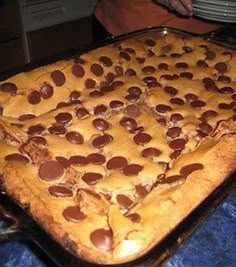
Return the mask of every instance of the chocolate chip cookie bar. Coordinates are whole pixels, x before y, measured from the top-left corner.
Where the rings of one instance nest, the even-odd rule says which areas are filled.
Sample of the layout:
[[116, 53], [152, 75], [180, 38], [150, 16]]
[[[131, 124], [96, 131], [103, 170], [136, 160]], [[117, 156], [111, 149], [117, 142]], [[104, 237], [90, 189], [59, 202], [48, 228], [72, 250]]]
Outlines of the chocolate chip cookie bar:
[[73, 254], [87, 261], [103, 264], [125, 263], [138, 258], [146, 253], [161, 241], [208, 196], [236, 170], [236, 52], [214, 44], [200, 38], [169, 33], [165, 35], [153, 32], [148, 33], [132, 37], [104, 46], [67, 60], [63, 60], [26, 72], [20, 73], [0, 83], [0, 178], [2, 186], [20, 205], [28, 207], [30, 215], [57, 241]]

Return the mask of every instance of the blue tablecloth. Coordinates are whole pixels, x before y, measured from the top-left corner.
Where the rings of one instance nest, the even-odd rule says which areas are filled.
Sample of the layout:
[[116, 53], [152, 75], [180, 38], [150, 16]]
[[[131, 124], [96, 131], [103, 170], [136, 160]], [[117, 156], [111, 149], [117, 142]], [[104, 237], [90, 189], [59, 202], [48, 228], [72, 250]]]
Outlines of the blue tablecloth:
[[[166, 267], [236, 267], [236, 192], [233, 192], [218, 208], [216, 211], [184, 245], [183, 247], [179, 249], [175, 255], [167, 262]], [[38, 267], [49, 266], [46, 261], [37, 255], [37, 251], [32, 250], [30, 246], [17, 241], [1, 244], [0, 247], [0, 267]]]

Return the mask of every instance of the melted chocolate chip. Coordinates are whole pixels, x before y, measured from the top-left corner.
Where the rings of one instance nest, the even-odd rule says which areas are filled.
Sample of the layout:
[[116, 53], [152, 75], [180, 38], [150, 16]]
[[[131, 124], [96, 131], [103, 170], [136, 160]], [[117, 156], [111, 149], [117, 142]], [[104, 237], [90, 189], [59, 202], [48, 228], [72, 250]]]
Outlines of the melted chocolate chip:
[[175, 67], [178, 68], [182, 68], [183, 69], [188, 68], [188, 64], [185, 62], [179, 62], [175, 64]]
[[197, 163], [194, 163], [187, 165], [181, 168], [180, 173], [182, 175], [185, 177], [186, 177], [192, 173], [193, 172], [198, 170], [202, 170], [204, 168], [203, 164]]
[[198, 100], [198, 96], [192, 93], [189, 93], [184, 96], [187, 101], [190, 102]]
[[126, 176], [130, 176], [137, 175], [143, 168], [144, 167], [138, 164], [131, 164], [127, 165], [123, 170], [123, 172]]
[[137, 124], [136, 120], [132, 118], [128, 117], [123, 117], [120, 121], [120, 123], [127, 131], [131, 131], [137, 128], [138, 125]]
[[87, 110], [84, 108], [78, 108], [76, 111], [76, 115], [79, 119], [83, 119], [88, 117], [90, 115], [88, 111], [89, 110]]
[[113, 240], [113, 235], [111, 230], [108, 230], [100, 228], [101, 229], [97, 229], [90, 234], [90, 239], [93, 245], [97, 248], [104, 251], [108, 251], [112, 250]]
[[193, 79], [193, 73], [189, 72], [182, 72], [181, 74], [180, 72], [180, 77], [185, 78], [190, 80]]
[[139, 97], [139, 96], [133, 94], [129, 94], [126, 96], [125, 97], [129, 102], [134, 103], [138, 101]]
[[131, 77], [132, 76], [136, 76], [137, 75], [136, 71], [130, 68], [125, 71], [125, 76]]
[[184, 105], [185, 103], [183, 99], [179, 98], [175, 97], [177, 98], [172, 98], [169, 100], [171, 104], [180, 105]]
[[92, 185], [96, 184], [99, 180], [103, 178], [103, 175], [99, 173], [89, 172], [87, 173], [86, 173], [82, 176], [82, 180], [87, 183], [87, 184]]
[[64, 168], [68, 168], [71, 164], [71, 162], [67, 159], [61, 156], [57, 156], [56, 159]]
[[107, 67], [111, 67], [113, 64], [112, 60], [110, 60], [112, 59], [106, 56], [101, 56], [99, 59], [99, 60], [103, 65], [103, 66]]
[[45, 129], [45, 127], [43, 125], [39, 124], [31, 126], [27, 129], [29, 130], [26, 132], [30, 135], [40, 135]]
[[111, 142], [112, 142], [113, 138], [111, 135], [105, 134], [94, 138], [92, 141], [92, 146], [96, 148], [103, 148], [103, 147]]
[[171, 50], [173, 46], [171, 45], [173, 44], [169, 44], [164, 46], [161, 48], [161, 53], [164, 54], [169, 53]]
[[149, 134], [145, 133], [139, 133], [135, 135], [133, 139], [135, 143], [139, 145], [143, 145], [150, 142], [152, 138]]
[[78, 91], [75, 90], [71, 92], [70, 95], [70, 101], [72, 102], [78, 100], [81, 95], [82, 94]]
[[203, 122], [204, 123], [201, 123], [198, 125], [201, 131], [207, 135], [209, 135], [213, 130], [212, 126], [207, 123]]
[[16, 85], [14, 83], [6, 82], [0, 85], [0, 91], [5, 92], [3, 93], [8, 93], [12, 95], [15, 95], [16, 94], [18, 89]]
[[91, 89], [95, 88], [96, 84], [96, 83], [97, 82], [92, 79], [86, 79], [85, 82], [85, 86], [87, 89]]
[[28, 98], [28, 102], [33, 105], [35, 105], [39, 103], [40, 103], [41, 99], [41, 95], [39, 91], [35, 90], [31, 91], [33, 92], [30, 92], [27, 98]]
[[167, 124], [166, 118], [162, 117], [158, 119], [155, 120], [161, 125], [164, 126], [168, 125]]
[[205, 78], [204, 77], [202, 81], [204, 85], [207, 90], [217, 91], [218, 89], [215, 83], [215, 81], [208, 77]]
[[185, 53], [190, 53], [194, 50], [190, 47], [188, 46], [183, 46], [182, 49], [183, 49]]
[[62, 112], [64, 113], [60, 113], [55, 116], [55, 119], [58, 124], [66, 124], [72, 120], [72, 115], [68, 112]]
[[144, 43], [148, 46], [154, 47], [156, 44], [156, 42], [152, 39], [146, 39]]
[[201, 116], [201, 118], [203, 121], [207, 121], [219, 115], [218, 114], [216, 111], [212, 110], [208, 110], [204, 112]]
[[132, 104], [130, 105], [128, 105], [124, 110], [124, 112], [127, 116], [135, 118], [139, 117], [141, 115], [141, 111], [140, 110], [136, 105]]
[[98, 64], [94, 63], [96, 64], [92, 64], [90, 68], [91, 72], [95, 75], [97, 76], [101, 76], [104, 72], [103, 68]]
[[104, 105], [103, 104], [96, 106], [94, 109], [94, 115], [101, 116], [105, 115], [106, 111], [107, 111], [107, 107]]
[[56, 86], [59, 86], [57, 87], [64, 85], [64, 84], [66, 80], [65, 75], [63, 74], [64, 73], [58, 70], [56, 70], [51, 73], [51, 77]]
[[171, 96], [175, 96], [178, 92], [179, 91], [175, 88], [171, 86], [166, 86], [165, 88], [164, 86], [164, 91]]
[[147, 148], [142, 151], [142, 156], [148, 158], [154, 158], [159, 156], [160, 154], [161, 156], [161, 151], [159, 149], [152, 147], [148, 148]]
[[130, 61], [131, 59], [130, 55], [126, 52], [125, 51], [121, 51], [119, 54], [119, 56], [127, 61]]
[[101, 118], [97, 118], [92, 121], [94, 122], [92, 122], [94, 127], [99, 130], [102, 131], [108, 130], [110, 128], [110, 124], [105, 120]]
[[121, 156], [116, 156], [118, 157], [114, 157], [109, 160], [106, 165], [108, 169], [113, 170], [123, 170], [128, 164], [128, 163], [127, 159]]
[[49, 133], [57, 135], [64, 135], [66, 133], [66, 129], [63, 125], [57, 124], [56, 124], [52, 125], [52, 126], [48, 128]]
[[18, 119], [21, 121], [24, 121], [29, 120], [35, 118], [35, 115], [33, 114], [23, 114], [25, 115], [21, 115]]
[[104, 164], [106, 161], [106, 157], [104, 155], [97, 153], [92, 153], [88, 155], [87, 158], [87, 159], [91, 164], [100, 165]]
[[121, 194], [119, 194], [119, 196], [118, 194], [116, 198], [117, 200], [117, 201], [121, 207], [121, 208], [126, 209], [128, 209], [132, 206], [133, 202], [130, 198], [125, 195]]
[[169, 128], [166, 134], [168, 136], [174, 139], [175, 138], [177, 138], [181, 133], [182, 129], [178, 127], [171, 127], [173, 128]]
[[141, 91], [140, 87], [134, 86], [130, 86], [132, 87], [129, 87], [128, 91], [131, 95], [132, 94], [140, 96], [142, 93], [142, 89]]
[[110, 102], [109, 106], [114, 109], [117, 108], [119, 108], [123, 106], [124, 104], [124, 103], [118, 100], [114, 100]]
[[197, 67], [201, 68], [205, 68], [209, 66], [208, 65], [205, 61], [206, 60], [198, 60], [196, 64], [197, 66]]
[[77, 77], [82, 78], [85, 74], [84, 68], [80, 65], [78, 64], [74, 64], [72, 67], [72, 74]]
[[137, 213], [133, 213], [125, 216], [130, 219], [133, 223], [140, 223], [141, 219], [141, 216]]
[[90, 91], [89, 96], [92, 97], [97, 98], [102, 96], [105, 94], [103, 92], [98, 90], [95, 90], [91, 92]]
[[142, 68], [142, 72], [144, 72], [146, 74], [150, 74], [154, 72], [155, 72], [156, 68], [155, 70], [155, 67], [151, 66], [146, 66]]
[[175, 123], [184, 119], [184, 117], [179, 113], [175, 113], [171, 115], [170, 120]]
[[168, 70], [169, 69], [169, 65], [166, 63], [161, 63], [158, 65], [158, 69], [161, 70]]
[[182, 180], [185, 178], [181, 175], [172, 175], [174, 176], [170, 176], [165, 178], [158, 181], [158, 183], [163, 184], [167, 184], [165, 183], [169, 184], [177, 182]]
[[216, 55], [215, 52], [208, 50], [205, 52], [206, 58], [206, 60], [211, 60], [215, 59]]
[[58, 161], [50, 160], [52, 161], [47, 161], [44, 163], [40, 165], [38, 172], [39, 177], [44, 180], [49, 181], [55, 180], [61, 177], [64, 173], [64, 168]]
[[148, 192], [144, 186], [140, 184], [138, 185], [136, 185], [135, 188], [137, 194], [139, 198], [141, 198], [145, 197], [148, 193]]
[[156, 111], [160, 113], [165, 113], [171, 111], [172, 109], [169, 105], [159, 104], [156, 106]]
[[46, 146], [47, 145], [47, 141], [44, 137], [38, 136], [35, 136], [31, 137], [28, 141], [28, 142], [32, 142], [38, 145], [41, 145]]
[[205, 106], [206, 104], [204, 101], [200, 100], [196, 100], [192, 102], [191, 101], [191, 106], [194, 108], [200, 108]]
[[23, 155], [22, 155], [18, 153], [15, 153], [11, 154], [7, 154], [9, 155], [5, 156], [5, 160], [9, 162], [14, 164], [15, 163], [25, 165], [29, 163], [29, 159]]
[[76, 223], [77, 223], [85, 219], [87, 216], [81, 211], [79, 206], [70, 206], [65, 209], [64, 208], [63, 214], [64, 218], [68, 221], [70, 221]]
[[69, 160], [70, 164], [79, 165], [85, 165], [89, 164], [89, 159], [88, 161], [87, 157], [79, 155], [74, 155], [76, 156], [71, 156]]
[[57, 197], [69, 197], [73, 196], [73, 191], [69, 188], [65, 186], [59, 185], [53, 185], [49, 187], [48, 190], [51, 195]]
[[218, 93], [227, 94], [233, 94], [234, 93], [234, 89], [232, 87], [226, 86], [224, 87], [223, 87], [218, 90], [220, 92]]
[[84, 138], [83, 137], [80, 133], [75, 131], [70, 131], [72, 132], [68, 132], [66, 135], [66, 139], [70, 142], [74, 144], [82, 144], [84, 142]]
[[187, 143], [185, 139], [179, 138], [180, 139], [176, 139], [170, 142], [169, 145], [171, 149], [176, 150], [183, 150], [185, 147], [186, 143]]
[[223, 62], [219, 62], [215, 64], [214, 68], [221, 74], [223, 74], [227, 72], [228, 68], [227, 64]]
[[41, 97], [44, 99], [48, 99], [52, 97], [54, 92], [53, 87], [49, 84], [43, 84], [45, 85], [41, 86], [40, 91]]

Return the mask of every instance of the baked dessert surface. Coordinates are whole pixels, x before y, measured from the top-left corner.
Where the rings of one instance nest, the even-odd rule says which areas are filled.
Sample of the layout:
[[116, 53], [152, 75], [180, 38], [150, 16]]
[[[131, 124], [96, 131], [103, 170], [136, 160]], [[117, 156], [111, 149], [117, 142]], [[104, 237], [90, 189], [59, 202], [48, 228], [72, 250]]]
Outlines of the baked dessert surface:
[[61, 61], [16, 75], [0, 83], [0, 175], [3, 187], [22, 205], [27, 205], [33, 218], [48, 231], [50, 235], [72, 253], [88, 261], [104, 264], [122, 263], [135, 259], [144, 254], [166, 237], [172, 230], [236, 169], [236, 115], [236, 52], [194, 37], [187, 37], [171, 34], [162, 36], [158, 33], [148, 33], [91, 51], [76, 58]]

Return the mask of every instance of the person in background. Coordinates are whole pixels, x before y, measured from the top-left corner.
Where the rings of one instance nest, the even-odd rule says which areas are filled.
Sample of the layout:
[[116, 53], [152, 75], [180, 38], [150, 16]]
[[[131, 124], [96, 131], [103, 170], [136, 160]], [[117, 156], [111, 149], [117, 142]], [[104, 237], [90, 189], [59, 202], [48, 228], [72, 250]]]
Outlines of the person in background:
[[193, 0], [154, 0], [156, 1], [148, 0], [99, 0], [94, 13], [94, 29], [95, 38], [101, 39], [110, 35], [116, 36], [151, 26], [163, 26], [172, 27], [196, 33], [204, 33], [219, 28], [222, 24], [198, 19], [193, 17]]

